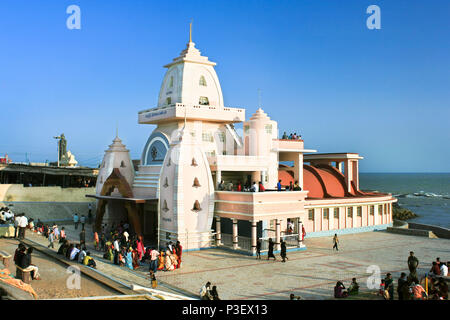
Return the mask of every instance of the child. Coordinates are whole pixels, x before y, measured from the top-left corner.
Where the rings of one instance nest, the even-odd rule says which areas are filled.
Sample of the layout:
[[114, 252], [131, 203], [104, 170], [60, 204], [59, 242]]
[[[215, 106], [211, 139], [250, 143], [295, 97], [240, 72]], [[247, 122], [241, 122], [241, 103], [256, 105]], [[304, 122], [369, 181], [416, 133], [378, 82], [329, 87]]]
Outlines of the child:
[[154, 270], [151, 270], [149, 271], [150, 275], [151, 285], [153, 289], [157, 287], [157, 282], [156, 277], [153, 271]]
[[379, 295], [381, 295], [385, 300], [389, 300], [389, 292], [386, 290], [385, 281], [386, 280], [382, 279], [380, 285], [379, 291]]

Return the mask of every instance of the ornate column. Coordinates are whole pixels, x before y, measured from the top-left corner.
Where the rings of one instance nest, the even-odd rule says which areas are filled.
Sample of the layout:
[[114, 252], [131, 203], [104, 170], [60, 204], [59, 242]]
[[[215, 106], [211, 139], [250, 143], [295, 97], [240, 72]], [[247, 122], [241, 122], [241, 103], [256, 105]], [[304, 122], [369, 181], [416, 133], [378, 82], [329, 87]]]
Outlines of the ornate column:
[[251, 245], [252, 245], [251, 249], [252, 255], [254, 255], [256, 254], [257, 236], [257, 221], [253, 221], [255, 220], [251, 221]]
[[275, 219], [276, 221], [275, 238], [275, 249], [276, 251], [281, 250], [280, 239], [280, 232], [281, 230], [280, 225], [281, 221], [279, 219]]
[[219, 246], [222, 244], [221, 241], [221, 219], [220, 217], [216, 217], [216, 245]]
[[233, 242], [233, 249], [238, 249], [238, 220], [236, 219], [232, 219], [233, 225], [233, 230], [232, 228], [233, 234], [232, 238]]
[[221, 170], [217, 170], [216, 173], [216, 190], [218, 190], [218, 187], [222, 179]]
[[298, 220], [298, 247], [302, 247], [303, 245], [303, 237], [302, 228], [303, 230], [302, 226], [303, 226], [302, 222], [299, 217]]

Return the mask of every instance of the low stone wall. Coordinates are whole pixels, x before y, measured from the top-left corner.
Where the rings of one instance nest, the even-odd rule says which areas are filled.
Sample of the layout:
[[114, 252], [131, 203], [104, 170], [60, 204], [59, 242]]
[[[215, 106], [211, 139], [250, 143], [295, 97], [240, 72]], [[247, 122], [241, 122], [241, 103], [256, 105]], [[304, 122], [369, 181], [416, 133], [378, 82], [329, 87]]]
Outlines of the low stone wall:
[[441, 238], [450, 239], [450, 229], [445, 228], [437, 226], [423, 224], [413, 223], [408, 223], [410, 229], [426, 230], [431, 231], [438, 237]]
[[399, 234], [415, 236], [421, 236], [431, 238], [436, 238], [436, 235], [433, 234], [433, 232], [425, 230], [409, 229], [402, 228], [388, 227], [386, 230], [387, 232]]
[[72, 188], [50, 187], [24, 187], [23, 185], [15, 184], [0, 184], [0, 201], [7, 202], [84, 202], [86, 203], [95, 201], [94, 199], [85, 197], [89, 194], [95, 194], [95, 187], [87, 188]]
[[[88, 202], [0, 202], [0, 207], [8, 206], [13, 213], [24, 213], [29, 218], [33, 218], [35, 222], [39, 219], [43, 222], [47, 222], [51, 223], [53, 222], [61, 224], [62, 222], [67, 223], [73, 221], [73, 214], [76, 213], [81, 217], [82, 214], [88, 217]], [[96, 204], [94, 201], [92, 208], [92, 213], [95, 217]]]

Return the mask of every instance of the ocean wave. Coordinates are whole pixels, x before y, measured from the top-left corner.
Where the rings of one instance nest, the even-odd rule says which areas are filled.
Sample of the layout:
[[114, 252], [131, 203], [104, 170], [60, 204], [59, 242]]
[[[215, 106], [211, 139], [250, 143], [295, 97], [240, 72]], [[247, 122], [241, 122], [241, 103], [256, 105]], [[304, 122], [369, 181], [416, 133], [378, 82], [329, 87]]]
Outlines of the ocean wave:
[[438, 194], [431, 192], [420, 191], [418, 192], [410, 193], [394, 194], [394, 197], [401, 198], [433, 198], [450, 199], [450, 195], [446, 194], [444, 195]]

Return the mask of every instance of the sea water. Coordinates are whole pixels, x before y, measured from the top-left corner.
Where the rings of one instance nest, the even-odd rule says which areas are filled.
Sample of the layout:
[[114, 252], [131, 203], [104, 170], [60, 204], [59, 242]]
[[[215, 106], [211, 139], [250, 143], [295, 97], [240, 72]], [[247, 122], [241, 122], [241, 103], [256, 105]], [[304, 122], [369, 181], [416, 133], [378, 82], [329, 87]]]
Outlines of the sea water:
[[450, 228], [450, 173], [360, 173], [360, 190], [374, 190], [392, 193], [398, 200], [399, 205], [410, 210], [419, 215], [418, 217], [407, 221], [441, 226], [446, 228]]

